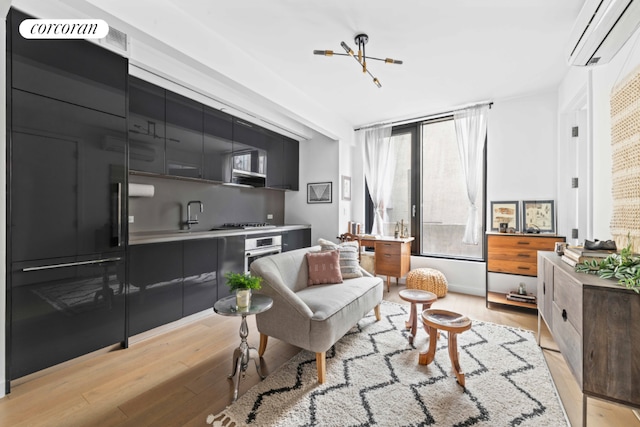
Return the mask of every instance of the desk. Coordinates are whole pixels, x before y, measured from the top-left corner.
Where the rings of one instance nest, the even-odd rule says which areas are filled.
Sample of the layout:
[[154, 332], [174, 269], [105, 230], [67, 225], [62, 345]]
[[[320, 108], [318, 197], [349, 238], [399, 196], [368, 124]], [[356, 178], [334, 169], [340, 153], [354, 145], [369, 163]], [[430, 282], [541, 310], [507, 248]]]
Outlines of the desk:
[[231, 379], [235, 377], [235, 383], [233, 401], [237, 400], [241, 374], [243, 377], [248, 365], [249, 360], [253, 359], [255, 363], [257, 371], [262, 380], [265, 378], [261, 369], [260, 358], [256, 349], [249, 346], [246, 339], [248, 335], [248, 328], [246, 320], [246, 316], [260, 313], [269, 309], [273, 304], [273, 298], [262, 294], [254, 293], [251, 297], [251, 302], [250, 306], [244, 309], [236, 309], [236, 298], [235, 294], [218, 300], [214, 305], [214, 311], [220, 315], [229, 316], [240, 316], [242, 317], [239, 335], [241, 339], [239, 347], [234, 350], [232, 372], [227, 378]]
[[358, 239], [362, 247], [370, 247], [374, 248], [375, 254], [375, 274], [387, 275], [387, 292], [390, 288], [390, 277], [396, 277], [396, 286], [399, 278], [405, 276], [410, 270], [411, 243], [415, 237], [401, 238], [395, 238], [388, 236], [384, 236], [380, 238], [371, 238], [360, 235]]

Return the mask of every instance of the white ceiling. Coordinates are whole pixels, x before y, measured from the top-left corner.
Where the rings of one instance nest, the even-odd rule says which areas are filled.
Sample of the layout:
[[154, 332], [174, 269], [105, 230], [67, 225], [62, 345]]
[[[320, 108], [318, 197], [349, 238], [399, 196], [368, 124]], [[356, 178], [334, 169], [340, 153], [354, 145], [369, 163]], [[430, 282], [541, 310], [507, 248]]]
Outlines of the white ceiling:
[[[261, 97], [271, 105], [308, 124], [326, 113], [350, 127], [444, 112], [463, 105], [488, 100], [494, 101], [556, 88], [568, 69], [565, 54], [568, 35], [585, 0], [373, 0], [87, 0], [58, 0], [68, 6], [91, 15], [100, 12], [130, 26], [121, 30], [148, 35], [205, 65], [208, 69], [235, 81], [236, 87], [246, 87], [248, 96]], [[391, 65], [368, 60], [370, 70], [384, 86], [379, 90], [351, 57], [328, 57], [313, 55], [313, 49], [341, 51], [340, 42], [344, 41], [355, 50], [354, 35], [367, 32], [369, 39], [365, 52], [371, 56], [404, 60], [404, 65]], [[46, 3], [42, 0], [16, 0], [15, 4]]]
[[[259, 61], [301, 92], [340, 115], [353, 125], [358, 125], [443, 111], [468, 103], [506, 98], [556, 87], [568, 69], [564, 52], [570, 30], [585, 0], [409, 0], [392, 2], [388, 0], [326, 0], [308, 1], [286, 0], [243, 0], [220, 2], [208, 0], [184, 0], [179, 3], [185, 11]], [[379, 90], [351, 57], [324, 57], [311, 54], [314, 49], [328, 49], [342, 53], [341, 40], [356, 50], [354, 36], [362, 31], [370, 36], [365, 52], [371, 56], [404, 60], [404, 65], [391, 65], [369, 60], [369, 69], [383, 84]]]

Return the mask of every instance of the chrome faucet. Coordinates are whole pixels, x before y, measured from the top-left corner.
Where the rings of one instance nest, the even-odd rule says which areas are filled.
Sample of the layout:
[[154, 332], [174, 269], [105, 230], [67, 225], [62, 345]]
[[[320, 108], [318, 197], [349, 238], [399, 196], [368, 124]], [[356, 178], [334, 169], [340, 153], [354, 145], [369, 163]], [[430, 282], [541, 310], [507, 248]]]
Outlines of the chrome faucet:
[[192, 219], [191, 214], [191, 204], [199, 204], [200, 206], [200, 212], [202, 213], [204, 209], [204, 204], [200, 201], [189, 201], [187, 205], [187, 219], [186, 224], [189, 230], [190, 228], [191, 230], [191, 225], [194, 224], [198, 224], [198, 218], [196, 213], [195, 218], [196, 219]]

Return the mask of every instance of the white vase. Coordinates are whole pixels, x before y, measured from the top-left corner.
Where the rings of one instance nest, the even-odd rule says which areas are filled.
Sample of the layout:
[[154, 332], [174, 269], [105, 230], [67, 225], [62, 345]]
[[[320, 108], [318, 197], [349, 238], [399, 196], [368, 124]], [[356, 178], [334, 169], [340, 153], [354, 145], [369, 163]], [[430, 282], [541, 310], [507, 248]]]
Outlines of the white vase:
[[250, 306], [251, 296], [251, 289], [237, 289], [236, 292], [236, 304], [238, 309], [246, 309]]

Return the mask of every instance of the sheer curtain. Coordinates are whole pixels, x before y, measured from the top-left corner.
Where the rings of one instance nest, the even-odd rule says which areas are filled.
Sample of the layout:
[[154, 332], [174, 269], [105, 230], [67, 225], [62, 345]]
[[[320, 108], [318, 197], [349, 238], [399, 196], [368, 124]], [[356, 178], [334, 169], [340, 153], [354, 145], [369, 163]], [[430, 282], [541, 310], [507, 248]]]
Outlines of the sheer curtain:
[[391, 126], [380, 125], [375, 127], [359, 131], [364, 134], [363, 149], [364, 168], [365, 176], [374, 207], [374, 219], [371, 234], [385, 235], [384, 224], [388, 221], [387, 210], [391, 197], [395, 167], [395, 154], [391, 147]]
[[481, 179], [483, 156], [486, 134], [489, 104], [469, 108], [454, 113], [454, 119], [459, 153], [465, 179], [469, 206], [468, 216], [463, 239], [463, 243], [477, 245], [479, 237], [477, 222], [477, 214], [476, 199]]

